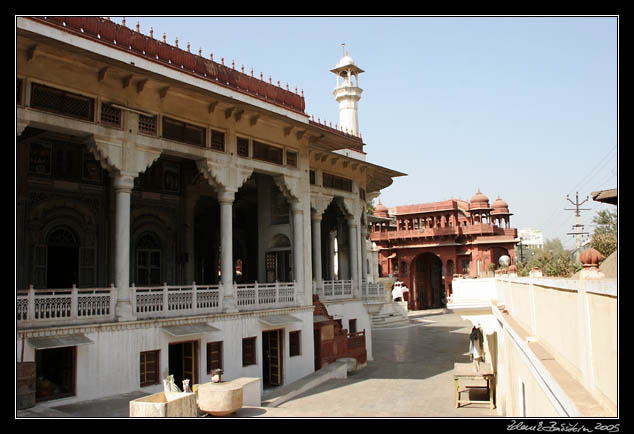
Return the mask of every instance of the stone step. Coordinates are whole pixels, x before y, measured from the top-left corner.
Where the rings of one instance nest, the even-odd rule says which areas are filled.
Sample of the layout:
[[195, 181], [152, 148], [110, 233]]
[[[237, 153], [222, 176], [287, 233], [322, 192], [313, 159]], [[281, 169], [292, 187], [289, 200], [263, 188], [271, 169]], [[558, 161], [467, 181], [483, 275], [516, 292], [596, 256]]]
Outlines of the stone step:
[[381, 326], [401, 324], [409, 324], [408, 318], [400, 315], [392, 314], [379, 314], [377, 315], [373, 315], [371, 320], [372, 326], [376, 327]]

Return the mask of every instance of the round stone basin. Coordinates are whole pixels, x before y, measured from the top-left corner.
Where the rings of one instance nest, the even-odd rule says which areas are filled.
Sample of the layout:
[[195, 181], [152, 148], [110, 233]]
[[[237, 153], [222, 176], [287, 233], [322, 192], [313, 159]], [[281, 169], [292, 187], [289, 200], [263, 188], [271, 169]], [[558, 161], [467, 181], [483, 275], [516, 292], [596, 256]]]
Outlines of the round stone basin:
[[235, 412], [243, 406], [243, 394], [242, 385], [230, 381], [215, 383], [211, 382], [202, 384], [197, 386], [198, 402], [198, 406], [201, 411], [216, 416], [225, 416]]

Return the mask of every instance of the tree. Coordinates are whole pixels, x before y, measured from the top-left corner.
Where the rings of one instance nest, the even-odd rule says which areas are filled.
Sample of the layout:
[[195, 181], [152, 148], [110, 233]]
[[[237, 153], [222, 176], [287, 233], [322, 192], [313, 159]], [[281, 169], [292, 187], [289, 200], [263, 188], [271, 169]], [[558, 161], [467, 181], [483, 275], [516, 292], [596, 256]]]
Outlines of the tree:
[[597, 212], [597, 215], [593, 218], [593, 222], [597, 225], [591, 239], [590, 246], [598, 251], [605, 257], [607, 257], [617, 249], [618, 239], [618, 231], [617, 227], [618, 223], [617, 212], [615, 211], [602, 210]]
[[375, 208], [374, 201], [372, 200], [367, 200], [366, 203], [367, 214], [373, 214]]
[[523, 276], [527, 276], [532, 268], [537, 267], [541, 269], [545, 276], [567, 277], [573, 274], [581, 268], [580, 264], [574, 258], [571, 252], [564, 249], [560, 239], [545, 240], [544, 249], [535, 249], [533, 254], [522, 263], [518, 264], [518, 275]]

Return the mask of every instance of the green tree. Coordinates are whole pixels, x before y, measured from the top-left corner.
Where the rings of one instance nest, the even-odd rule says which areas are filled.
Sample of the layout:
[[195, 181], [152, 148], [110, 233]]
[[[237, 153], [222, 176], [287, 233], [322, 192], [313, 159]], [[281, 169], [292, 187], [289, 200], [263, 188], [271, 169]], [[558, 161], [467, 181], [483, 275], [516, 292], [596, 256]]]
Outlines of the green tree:
[[373, 214], [375, 208], [374, 201], [372, 200], [368, 200], [367, 202], [366, 200], [366, 205], [367, 213], [369, 214]]
[[564, 249], [560, 239], [545, 240], [544, 249], [535, 249], [532, 255], [526, 258], [524, 262], [517, 265], [518, 269], [518, 275], [523, 276], [527, 276], [532, 268], [537, 267], [541, 269], [543, 274], [547, 276], [563, 277], [567, 277], [579, 270], [581, 266], [574, 258], [572, 253]]
[[618, 239], [618, 231], [617, 227], [618, 223], [617, 212], [615, 211], [602, 210], [597, 212], [597, 215], [593, 218], [593, 222], [597, 225], [591, 239], [591, 247], [597, 250], [605, 257], [607, 257], [617, 249]]

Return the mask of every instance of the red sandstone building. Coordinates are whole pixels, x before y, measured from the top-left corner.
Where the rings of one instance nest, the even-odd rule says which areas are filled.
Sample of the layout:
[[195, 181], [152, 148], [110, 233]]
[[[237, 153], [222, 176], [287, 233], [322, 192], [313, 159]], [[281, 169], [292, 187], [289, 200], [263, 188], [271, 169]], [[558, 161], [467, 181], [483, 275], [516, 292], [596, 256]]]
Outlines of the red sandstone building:
[[391, 275], [404, 282], [409, 289], [408, 306], [410, 311], [445, 306], [447, 297], [451, 294], [451, 282], [454, 275], [462, 275], [475, 277], [487, 272], [492, 264], [497, 268], [500, 256], [507, 255], [514, 264], [514, 247], [517, 242], [517, 230], [510, 227], [510, 213], [506, 202], [499, 198], [489, 205], [489, 199], [478, 190], [469, 202], [457, 199], [423, 204], [397, 206], [389, 210], [380, 202], [375, 209], [371, 224], [370, 238], [378, 247], [379, 275], [383, 277]]

